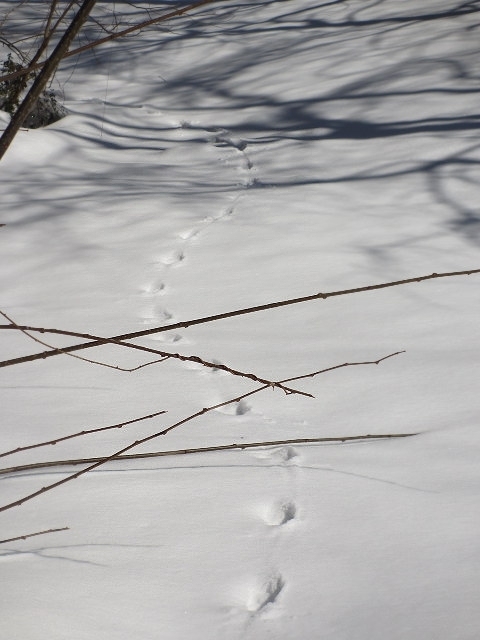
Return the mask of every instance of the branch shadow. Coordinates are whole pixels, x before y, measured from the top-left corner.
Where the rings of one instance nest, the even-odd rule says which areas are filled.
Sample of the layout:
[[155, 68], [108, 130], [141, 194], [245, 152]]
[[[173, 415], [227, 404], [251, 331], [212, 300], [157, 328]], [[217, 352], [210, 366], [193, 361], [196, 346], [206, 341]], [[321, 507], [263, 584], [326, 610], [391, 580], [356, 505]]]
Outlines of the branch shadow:
[[[149, 53], [180, 52], [201, 46], [212, 54], [190, 64], [174, 77], [162, 77], [160, 85], [154, 79], [147, 100], [161, 103], [187, 115], [193, 111], [201, 118], [240, 137], [252, 149], [269, 146], [291, 156], [290, 166], [272, 168], [273, 178], [259, 176], [252, 189], [286, 188], [365, 181], [389, 183], [408, 175], [418, 175], [427, 194], [446, 214], [441, 222], [446, 233], [455, 233], [476, 244], [480, 241], [480, 220], [478, 190], [465, 202], [461, 199], [465, 189], [451, 188], [450, 182], [467, 184], [473, 193], [479, 174], [480, 116], [477, 99], [480, 77], [477, 63], [480, 47], [472, 32], [479, 26], [480, 1], [457, 3], [428, 12], [412, 3], [395, 4], [384, 0], [378, 0], [350, 9], [338, 0], [297, 7], [285, 2], [249, 2], [209, 8], [162, 26], [160, 32], [145, 33], [128, 52], [135, 64], [141, 64], [141, 57]], [[344, 143], [336, 164], [328, 172], [311, 158], [314, 154], [322, 155], [325, 144], [328, 152], [333, 142]], [[107, 52], [111, 72], [126, 61], [120, 44]], [[290, 70], [286, 88], [284, 78], [271, 78], [274, 63]], [[204, 123], [188, 127], [198, 133], [198, 142], [206, 141]], [[349, 152], [362, 161], [352, 168], [343, 159]], [[432, 149], [427, 160], [415, 157], [423, 145]], [[104, 66], [106, 58], [98, 49], [94, 64]], [[309, 164], [304, 158], [306, 146], [315, 150], [308, 153]], [[297, 178], [291, 179], [293, 163]]]
[[[426, 198], [435, 205], [444, 234], [456, 234], [478, 246], [480, 240], [479, 177], [480, 115], [478, 108], [480, 46], [473, 32], [479, 25], [480, 1], [461, 2], [427, 11], [412, 1], [400, 4], [379, 0], [352, 8], [337, 0], [298, 6], [268, 0], [213, 6], [127, 39], [128, 49], [120, 41], [65, 62], [65, 73], [77, 72], [122, 78], [140, 69], [146, 56], [174, 56], [189, 52], [188, 63], [178, 67], [172, 77], [159, 66], [159, 73], [133, 105], [106, 100], [102, 108], [76, 107], [88, 120], [88, 127], [76, 127], [74, 119], [60, 131], [67, 149], [90, 145], [96, 153], [117, 152], [119, 164], [94, 168], [94, 173], [76, 176], [60, 168], [47, 180], [25, 182], [25, 174], [12, 181], [9, 203], [18, 207], [18, 185], [23, 182], [22, 203], [35, 202], [49, 191], [48, 208], [41, 216], [61, 217], [71, 212], [80, 197], [117, 200], [161, 193], [183, 202], [186, 192], [200, 199], [219, 193], [238, 192], [238, 182], [220, 179], [209, 169], [210, 157], [204, 151], [212, 141], [212, 131], [219, 127], [238, 137], [253, 155], [258, 153], [258, 174], [250, 190], [288, 189], [312, 186], [372, 184], [372, 188], [387, 192], [407, 176], [416, 177]], [[145, 105], [163, 112], [176, 114], [180, 120], [176, 126], [154, 123], [144, 115]], [[187, 148], [192, 161], [186, 166], [171, 161], [173, 146]], [[82, 35], [82, 43], [100, 36], [98, 23], [90, 23]], [[131, 7], [128, 23], [144, 18], [144, 12]], [[69, 197], [56, 191], [56, 183], [69, 183]], [[263, 156], [273, 150], [278, 162], [268, 159], [262, 167]], [[11, 224], [36, 222], [33, 215]], [[115, 113], [123, 111], [123, 120], [117, 122]], [[170, 3], [159, 3], [159, 9], [172, 7]], [[191, 120], [183, 127], [182, 114]]]

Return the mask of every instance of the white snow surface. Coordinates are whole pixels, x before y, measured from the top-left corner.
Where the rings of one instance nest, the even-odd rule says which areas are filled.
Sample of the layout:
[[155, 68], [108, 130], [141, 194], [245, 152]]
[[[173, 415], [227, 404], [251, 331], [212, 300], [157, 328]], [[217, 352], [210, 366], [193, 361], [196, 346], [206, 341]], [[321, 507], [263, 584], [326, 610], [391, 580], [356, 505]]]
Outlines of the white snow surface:
[[[425, 275], [480, 267], [479, 5], [455, 0], [340, 2], [233, 0], [218, 3], [63, 62], [57, 74], [70, 115], [45, 129], [20, 131], [0, 165], [0, 308], [18, 324], [113, 336], [284, 299]], [[271, 389], [211, 411], [128, 453], [304, 438], [413, 433], [410, 438], [325, 444], [290, 444], [113, 462], [0, 514], [1, 539], [67, 526], [69, 530], [3, 544], [0, 548], [2, 638], [25, 640], [300, 640], [475, 640], [479, 638], [480, 494], [479, 353], [480, 276], [473, 274], [304, 303], [138, 338], [136, 344], [203, 358], [271, 380], [282, 380], [348, 362], [373, 361], [400, 350], [406, 351], [379, 364], [347, 367], [292, 383], [315, 399]], [[1, 467], [107, 455], [203, 409], [259, 388], [258, 383], [197, 364], [172, 359], [128, 373], [63, 355], [0, 369], [1, 441], [3, 451], [166, 410], [157, 418], [4, 457]], [[59, 466], [0, 475], [2, 505], [13, 502], [79, 469]], [[128, 369], [154, 359], [140, 351], [109, 345], [76, 354]], [[18, 331], [0, 331], [2, 361], [46, 350]], [[131, 20], [144, 16], [143, 7], [165, 10], [178, 3], [98, 3], [96, 18], [129, 11]], [[10, 16], [21, 33], [42, 3], [26, 3]], [[67, 346], [79, 338], [34, 334], [50, 345]]]

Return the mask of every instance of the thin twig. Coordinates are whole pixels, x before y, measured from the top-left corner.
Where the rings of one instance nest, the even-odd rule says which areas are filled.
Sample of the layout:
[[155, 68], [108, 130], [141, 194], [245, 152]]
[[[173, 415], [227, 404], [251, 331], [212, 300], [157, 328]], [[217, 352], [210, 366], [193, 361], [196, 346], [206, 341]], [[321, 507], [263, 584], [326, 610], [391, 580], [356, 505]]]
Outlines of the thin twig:
[[381, 358], [376, 361], [370, 361], [362, 362], [362, 361], [350, 363], [347, 362], [339, 365], [335, 365], [318, 371], [300, 376], [293, 377], [285, 380], [282, 382], [287, 382], [295, 380], [299, 380], [307, 378], [312, 378], [320, 374], [346, 367], [350, 367], [363, 365], [368, 364], [379, 364], [383, 361], [390, 358], [400, 354], [405, 353], [405, 350], [401, 350], [393, 353]]
[[311, 301], [377, 290], [402, 285], [422, 282], [427, 280], [480, 273], [480, 269], [474, 269], [453, 272], [435, 273], [428, 275], [373, 285], [316, 294], [264, 304], [223, 313], [199, 318], [115, 336], [100, 340], [94, 340], [55, 350], [29, 355], [0, 362], [0, 367], [5, 367], [39, 359], [43, 359], [64, 353], [87, 349], [111, 342], [129, 340], [140, 337], [216, 321], [248, 314]]
[[56, 0], [51, 3], [48, 17], [45, 25], [43, 39], [37, 51], [27, 67], [26, 71], [30, 72], [41, 67], [41, 65], [36, 65], [42, 55], [46, 50], [50, 42], [52, 37], [57, 30], [59, 26], [75, 3], [75, 0], [71, 0], [65, 7], [60, 15], [52, 26], [52, 22], [54, 17], [54, 11], [56, 3]]
[[0, 458], [3, 457], [24, 451], [49, 445], [55, 445], [60, 442], [93, 433], [96, 433], [113, 429], [119, 429], [125, 426], [152, 418], [166, 413], [166, 411], [159, 411], [157, 412], [117, 424], [104, 427], [88, 429], [72, 434], [47, 441], [42, 442], [20, 447], [0, 454]]
[[[266, 447], [296, 444], [335, 443], [344, 443], [368, 440], [375, 440], [405, 438], [420, 435], [417, 433], [401, 433], [397, 434], [370, 434], [354, 436], [333, 437], [299, 438], [281, 440], [241, 443], [234, 443], [227, 445], [216, 445], [212, 446], [134, 454], [120, 455], [111, 461], [119, 461], [145, 459], [151, 458], [220, 451]], [[28, 464], [0, 469], [0, 475], [22, 472], [40, 469], [53, 468], [60, 466], [73, 466], [103, 461], [107, 457], [94, 457], [90, 458], [50, 461]]]
[[13, 115], [0, 137], [0, 160], [4, 156], [9, 147], [32, 108], [56, 70], [61, 60], [69, 49], [70, 45], [82, 26], [95, 4], [97, 0], [82, 0], [78, 11], [72, 19], [50, 56], [43, 64], [41, 69], [30, 88]]
[[[271, 387], [270, 385], [263, 385], [251, 391], [217, 404], [205, 407], [160, 431], [135, 441], [117, 451], [101, 460], [94, 463], [79, 471], [51, 484], [45, 486], [40, 489], [17, 500], [0, 507], [1, 512], [22, 504], [49, 491], [81, 476], [101, 466], [107, 462], [114, 459], [139, 445], [143, 444], [164, 435], [181, 426], [214, 410], [240, 401]], [[363, 362], [364, 365], [371, 364], [377, 364], [391, 356], [385, 356], [381, 358], [373, 361]], [[348, 362], [342, 366], [348, 366]], [[349, 363], [352, 365], [358, 364], [356, 363]]]
[[0, 314], [11, 323], [11, 328], [16, 329], [35, 342], [51, 349], [58, 350], [66, 355], [88, 363], [125, 372], [133, 372], [150, 365], [165, 361], [168, 358], [164, 356], [162, 359], [148, 362], [133, 368], [125, 368], [115, 365], [87, 358], [63, 351], [63, 349], [55, 347], [45, 342], [30, 334], [31, 329], [27, 329], [18, 325], [12, 318], [7, 315], [4, 311], [0, 310]]
[[177, 353], [173, 353], [119, 340], [111, 339], [91, 334], [55, 329], [49, 329], [42, 327], [35, 327], [23, 325], [19, 325], [11, 320], [4, 312], [0, 310], [0, 314], [9, 320], [13, 324], [7, 325], [0, 325], [0, 329], [15, 329], [20, 331], [36, 341], [47, 346], [52, 346], [37, 339], [28, 332], [49, 333], [57, 335], [65, 335], [99, 341], [103, 344], [112, 344], [132, 349], [155, 354], [162, 356], [161, 360], [154, 360], [130, 369], [122, 368], [117, 366], [80, 357], [61, 350], [64, 355], [70, 355], [90, 363], [97, 364], [122, 371], [132, 372], [144, 367], [170, 359], [176, 359], [186, 362], [193, 362], [215, 370], [222, 370], [236, 376], [241, 377], [282, 389], [287, 394], [296, 394], [303, 395], [307, 397], [313, 397], [311, 394], [292, 388], [284, 386], [280, 383], [269, 380], [252, 373], [241, 371], [217, 362], [211, 362], [194, 355], [184, 355]]
[[[180, 8], [172, 11], [159, 17], [147, 20], [115, 33], [67, 52], [61, 57], [67, 58], [81, 53], [85, 51], [101, 45], [112, 40], [120, 38], [136, 31], [140, 31], [145, 28], [168, 20], [174, 17], [178, 17], [196, 9], [215, 2], [224, 2], [229, 0], [200, 0]], [[39, 61], [25, 69], [20, 70], [0, 77], [0, 82], [7, 81], [43, 67], [45, 63]]]
[[50, 29], [58, 3], [58, 0], [50, 0], [50, 3], [48, 13], [43, 31], [44, 35], [44, 41], [49, 37]]
[[32, 537], [57, 532], [69, 530], [69, 527], [61, 527], [63, 528], [58, 528], [41, 531], [12, 538], [3, 540], [0, 540], [0, 544], [2, 544], [20, 540], [25, 540]]

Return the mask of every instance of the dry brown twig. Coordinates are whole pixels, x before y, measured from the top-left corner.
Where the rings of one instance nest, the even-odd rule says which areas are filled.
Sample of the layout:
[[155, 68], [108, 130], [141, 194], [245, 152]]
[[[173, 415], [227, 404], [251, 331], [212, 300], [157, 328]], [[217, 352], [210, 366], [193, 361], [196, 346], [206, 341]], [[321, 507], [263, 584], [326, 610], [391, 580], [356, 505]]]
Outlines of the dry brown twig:
[[[206, 407], [182, 419], [160, 431], [149, 435], [133, 442], [101, 460], [89, 465], [85, 468], [60, 480], [45, 486], [38, 490], [21, 498], [0, 507], [0, 512], [2, 512], [24, 503], [77, 478], [99, 467], [138, 446], [162, 436], [179, 427], [214, 410], [240, 401], [271, 387], [270, 385], [263, 385], [251, 391], [217, 404]], [[378, 364], [402, 352], [396, 352], [375, 360], [350, 363], [346, 363], [318, 371], [307, 375], [311, 377], [332, 370], [350, 366]], [[306, 376], [299, 376], [300, 379]]]
[[[120, 455], [110, 461], [123, 461], [182, 455], [233, 450], [243, 450], [254, 448], [290, 445], [295, 444], [338, 444], [353, 443], [368, 440], [382, 440], [412, 437], [420, 434], [412, 432], [413, 433], [381, 434], [365, 434], [354, 436], [299, 438], [269, 441], [234, 443], [226, 445], [217, 445], [184, 449], [160, 451], [135, 454]], [[82, 464], [89, 464], [106, 460], [106, 456], [88, 458], [50, 461], [21, 465], [0, 469], [0, 475], [43, 469], [54, 468], [60, 466], [74, 466]]]
[[100, 341], [104, 344], [111, 344], [162, 356], [161, 359], [148, 362], [133, 368], [125, 368], [77, 356], [62, 349], [57, 350], [62, 353], [90, 363], [122, 371], [133, 372], [150, 365], [162, 362], [169, 359], [177, 359], [184, 362], [193, 362], [212, 369], [225, 371], [235, 376], [241, 377], [282, 389], [287, 394], [296, 394], [314, 397], [310, 394], [258, 376], [252, 373], [239, 370], [217, 362], [211, 362], [194, 355], [185, 355], [177, 353], [168, 352], [118, 340], [105, 338], [91, 334], [55, 329], [48, 329], [41, 327], [28, 327], [24, 325], [19, 325], [11, 320], [7, 314], [0, 310], [0, 314], [12, 323], [8, 325], [0, 325], [0, 329], [16, 329], [36, 341], [55, 350], [56, 348], [32, 336], [29, 332], [48, 333], [71, 336]]
[[[203, 6], [219, 2], [225, 2], [230, 0], [199, 0], [199, 1], [171, 11], [156, 18], [153, 18], [131, 26], [121, 31], [118, 31], [103, 38], [74, 49], [65, 53], [62, 57], [62, 59], [77, 55], [85, 51], [119, 38], [124, 37], [136, 31], [138, 32], [147, 27], [164, 22], [172, 18], [181, 16]], [[42, 68], [45, 63], [38, 61], [26, 68], [0, 77], [0, 82], [8, 81]]]
[[159, 411], [154, 413], [112, 425], [102, 427], [86, 429], [76, 433], [30, 445], [18, 447], [12, 450], [0, 453], [0, 458], [21, 452], [50, 445], [55, 445], [60, 442], [82, 436], [114, 429], [120, 429], [128, 425], [156, 417], [167, 412], [165, 411]]
[[[59, 349], [29, 355], [0, 362], [0, 367], [5, 367], [23, 363], [90, 348], [109, 343], [117, 343], [136, 338], [212, 322], [220, 320], [306, 302], [372, 291], [435, 279], [480, 273], [480, 269], [472, 269], [453, 272], [435, 273], [427, 275], [384, 283], [322, 293], [318, 293], [297, 298], [283, 300], [204, 317], [184, 321], [111, 337], [93, 340]], [[54, 329], [45, 329], [21, 326], [27, 330], [54, 333], [62, 333], [62, 331]], [[0, 325], [0, 329], [12, 329], [16, 328], [9, 325]]]
[[26, 329], [20, 326], [8, 315], [4, 311], [0, 310], [0, 314], [11, 323], [11, 327], [16, 329], [35, 342], [54, 350], [59, 351], [65, 355], [69, 356], [88, 363], [125, 372], [133, 372], [150, 365], [162, 362], [168, 359], [168, 357], [164, 356], [160, 359], [139, 365], [133, 368], [125, 368], [107, 363], [79, 356], [68, 352], [64, 352], [61, 348], [55, 347], [43, 341], [32, 335], [28, 332], [33, 330]]
[[[429, 275], [350, 289], [315, 294], [308, 296], [260, 305], [164, 326], [108, 338], [90, 338], [89, 342], [79, 344], [64, 348], [2, 362], [0, 366], [9, 366], [32, 360], [41, 359], [62, 353], [93, 347], [108, 343], [114, 343], [119, 344], [125, 340], [160, 332], [214, 321], [308, 301], [375, 290], [433, 279], [478, 273], [480, 269], [474, 269], [454, 272], [434, 273]], [[0, 507], [0, 512], [19, 505], [80, 476], [104, 464], [121, 456], [131, 449], [168, 433], [172, 430], [209, 412], [224, 406], [237, 402], [272, 386], [270, 382], [249, 392], [223, 402], [202, 409], [160, 431], [135, 441], [110, 455], [94, 462], [85, 468], [58, 481], [42, 488], [20, 499]], [[371, 364], [377, 364], [400, 353], [399, 351], [373, 361], [352, 362], [334, 366], [311, 373], [282, 380], [273, 384], [279, 386], [287, 382], [313, 377], [322, 373], [344, 367]], [[10, 324], [0, 328], [57, 333], [68, 333], [55, 329], [50, 329], [26, 327]], [[217, 363], [211, 363], [218, 369]], [[88, 337], [89, 333], [82, 336]]]
[[29, 534], [19, 536], [3, 540], [0, 540], [0, 544], [2, 544], [20, 540], [25, 540], [32, 537], [58, 532], [69, 530], [69, 527], [61, 527], [63, 528], [58, 528], [45, 530]]
[[[80, 5], [78, 10], [63, 33], [50, 56], [44, 62], [41, 69], [14, 113], [0, 137], [0, 160], [4, 156], [10, 145], [27, 117], [43, 91], [54, 74], [62, 58], [68, 51], [73, 40], [82, 27], [89, 14], [95, 5], [97, 0], [81, 0]], [[31, 71], [28, 67], [26, 71]]]
[[58, 18], [53, 22], [56, 10], [57, 1], [55, 0], [51, 2], [43, 31], [43, 35], [42, 40], [38, 49], [28, 66], [28, 70], [31, 72], [41, 57], [46, 51], [53, 35], [58, 29], [60, 25], [66, 17], [68, 13], [75, 4], [75, 0], [71, 0], [66, 6]]

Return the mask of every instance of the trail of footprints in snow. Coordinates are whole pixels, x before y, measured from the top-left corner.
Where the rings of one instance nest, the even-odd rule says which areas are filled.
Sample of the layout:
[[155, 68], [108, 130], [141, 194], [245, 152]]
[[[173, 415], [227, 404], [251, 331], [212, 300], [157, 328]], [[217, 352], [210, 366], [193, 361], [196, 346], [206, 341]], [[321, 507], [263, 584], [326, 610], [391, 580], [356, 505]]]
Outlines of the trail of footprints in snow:
[[267, 605], [274, 604], [286, 584], [280, 574], [274, 574], [268, 578], [255, 589], [251, 593], [247, 600], [246, 607], [249, 612], [254, 613], [258, 613], [264, 609]]
[[[159, 257], [158, 263], [165, 277], [167, 269], [180, 267], [186, 258], [185, 253], [189, 243], [206, 230], [209, 226], [233, 215], [237, 203], [247, 189], [255, 184], [253, 165], [246, 151], [248, 145], [245, 141], [231, 137], [226, 129], [214, 127], [205, 130], [210, 136], [209, 141], [216, 147], [233, 149], [241, 155], [244, 177], [241, 184], [240, 193], [234, 197], [233, 201], [216, 216], [206, 216], [194, 227], [178, 232], [179, 247]], [[245, 602], [245, 608], [250, 615], [256, 615], [275, 604], [286, 584], [284, 578], [278, 570], [266, 576], [259, 576], [249, 590]], [[271, 502], [265, 506], [260, 516], [268, 528], [282, 528], [296, 518], [297, 506], [293, 500]], [[291, 462], [298, 454], [293, 447], [288, 446], [265, 451], [256, 452], [257, 457], [265, 459], [275, 466], [282, 465], [288, 468], [294, 466]], [[174, 320], [173, 314], [165, 308], [150, 304], [143, 315], [145, 322], [158, 321], [170, 322]], [[157, 297], [167, 294], [167, 287], [164, 277], [158, 277], [143, 288], [144, 296], [151, 299], [152, 303]], [[182, 335], [159, 334], [156, 338], [163, 341], [174, 342], [182, 340]], [[236, 412], [239, 416], [249, 410], [240, 403]], [[194, 128], [187, 122], [183, 122], [182, 129]]]
[[[270, 574], [256, 580], [254, 586], [250, 588], [245, 604], [246, 609], [250, 615], [260, 614], [264, 609], [275, 604], [287, 583], [279, 570], [275, 570]], [[297, 508], [295, 501], [291, 500], [273, 502], [264, 506], [261, 516], [265, 524], [269, 527], [283, 527], [296, 518]], [[290, 446], [266, 450], [260, 450], [255, 454], [257, 458], [266, 460], [274, 466], [283, 466], [287, 468], [293, 468], [297, 465], [291, 462], [298, 456], [297, 450]]]
[[[195, 239], [211, 225], [233, 215], [237, 203], [245, 190], [255, 184], [255, 179], [253, 175], [253, 165], [246, 152], [247, 142], [230, 136], [227, 130], [220, 127], [212, 127], [204, 130], [208, 135], [207, 141], [217, 147], [231, 148], [241, 155], [242, 161], [242, 169], [245, 176], [242, 181], [240, 193], [234, 197], [233, 201], [216, 216], [208, 216], [199, 221], [195, 227], [183, 230], [177, 234], [179, 241], [179, 247], [159, 257], [158, 262], [164, 277], [166, 269], [181, 266], [185, 259], [185, 251], [189, 243]], [[174, 321], [174, 315], [167, 309], [154, 303], [155, 297], [167, 294], [167, 286], [162, 277], [157, 277], [143, 288], [143, 294], [150, 302], [144, 309], [142, 316], [145, 323], [168, 322]], [[153, 334], [152, 339], [164, 342], [178, 342], [182, 340], [182, 336], [178, 334], [173, 335], [161, 333], [157, 335]], [[185, 121], [179, 124], [179, 128], [188, 130], [197, 128]]]

